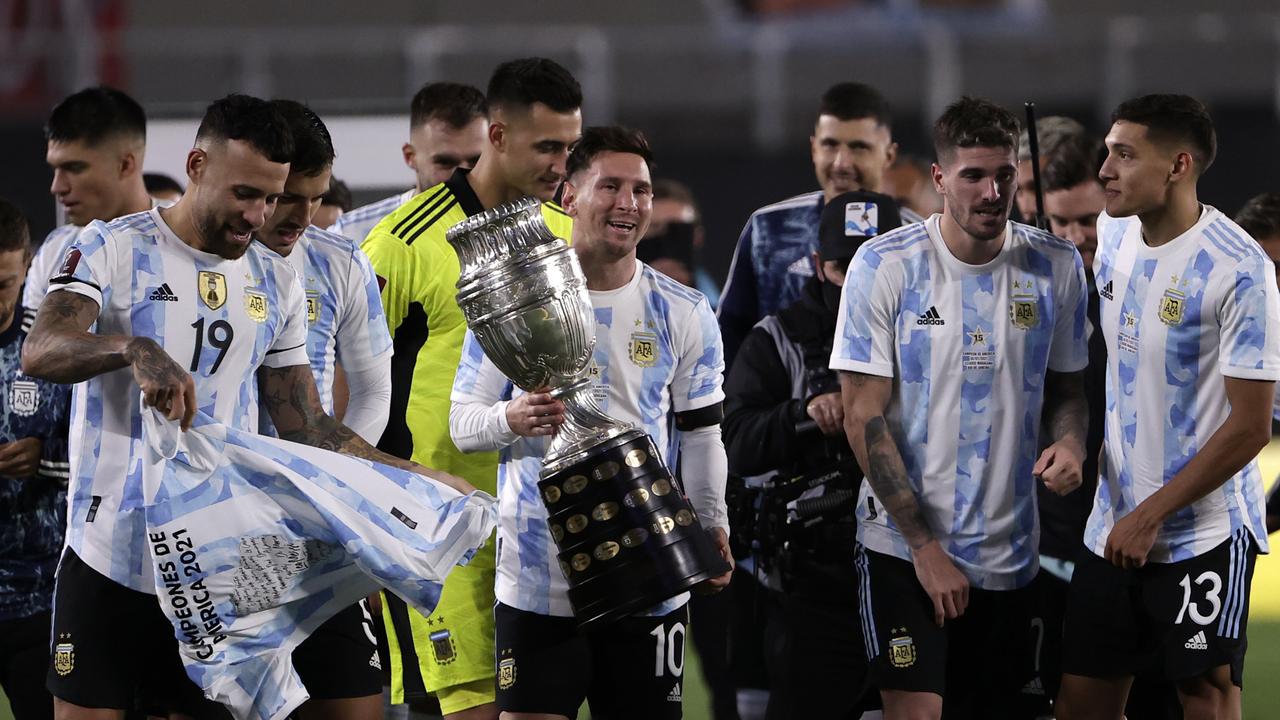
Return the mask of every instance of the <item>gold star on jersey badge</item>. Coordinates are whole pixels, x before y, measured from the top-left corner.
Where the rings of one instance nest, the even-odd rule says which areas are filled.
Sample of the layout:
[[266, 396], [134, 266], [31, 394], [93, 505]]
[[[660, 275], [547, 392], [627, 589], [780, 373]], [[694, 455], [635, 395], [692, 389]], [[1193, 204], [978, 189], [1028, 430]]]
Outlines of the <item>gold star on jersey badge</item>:
[[985, 331], [979, 326], [973, 331], [967, 333], [973, 345], [983, 345], [987, 344]]
[[1124, 312], [1123, 319], [1123, 326], [1133, 328], [1131, 327], [1136, 327], [1137, 316], [1132, 311]]

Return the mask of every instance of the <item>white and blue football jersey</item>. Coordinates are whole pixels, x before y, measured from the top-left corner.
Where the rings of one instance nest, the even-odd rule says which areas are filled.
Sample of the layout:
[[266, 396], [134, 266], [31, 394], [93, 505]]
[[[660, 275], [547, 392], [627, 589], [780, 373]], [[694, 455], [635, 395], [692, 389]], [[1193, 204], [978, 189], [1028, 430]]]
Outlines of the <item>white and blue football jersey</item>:
[[82, 228], [76, 225], [63, 225], [56, 228], [49, 233], [34, 255], [27, 273], [23, 290], [23, 306], [36, 311], [47, 292], [50, 278], [54, 275]]
[[372, 229], [385, 217], [418, 194], [416, 189], [411, 189], [402, 193], [365, 205], [342, 214], [334, 224], [327, 229], [330, 232], [345, 236], [357, 245], [361, 244]]
[[[892, 378], [895, 390], [885, 417], [924, 514], [941, 545], [974, 587], [1002, 591], [1027, 585], [1037, 572], [1039, 535], [1034, 468], [1047, 371], [1076, 372], [1087, 366], [1086, 319], [1087, 292], [1082, 262], [1073, 244], [1025, 225], [1009, 222], [999, 255], [979, 267], [961, 262], [945, 247], [936, 214], [922, 224], [906, 226], [867, 242], [859, 249], [846, 276], [830, 368]], [[862, 483], [857, 514], [859, 543], [871, 550], [910, 561], [910, 549], [867, 482]]]
[[[1099, 483], [1084, 543], [1101, 557], [1113, 524], [1170, 481], [1224, 423], [1230, 410], [1225, 388], [1225, 377], [1274, 381], [1280, 378], [1280, 301], [1273, 264], [1251, 236], [1216, 209], [1204, 205], [1199, 221], [1183, 234], [1155, 249], [1142, 240], [1140, 219], [1099, 216], [1095, 272], [1100, 299], [1101, 324], [1108, 347], [1106, 428]], [[1263, 551], [1267, 550], [1264, 488], [1255, 459], [1220, 487], [1165, 521], [1148, 556], [1151, 562], [1174, 562], [1194, 557], [1219, 545], [1240, 528], [1248, 528]]]
[[465, 564], [488, 538], [497, 519], [494, 498], [479, 491], [467, 494], [407, 471], [306, 446], [237, 430], [200, 413], [186, 433], [151, 408], [139, 419], [144, 429], [143, 467], [148, 563], [154, 565], [155, 591], [176, 635], [186, 672], [213, 699], [227, 705], [235, 717], [262, 720], [281, 719], [309, 697], [291, 663], [291, 651], [322, 623], [361, 598], [385, 586], [426, 614], [437, 604], [445, 577], [455, 564]]
[[342, 236], [310, 226], [303, 232], [287, 259], [296, 272], [305, 294], [308, 329], [307, 351], [325, 412], [332, 414], [335, 364], [341, 364], [346, 371], [359, 372], [386, 361], [392, 353], [392, 342], [383, 310], [378, 282], [367, 257], [353, 242]]
[[[596, 382], [596, 399], [609, 417], [632, 423], [650, 435], [674, 474], [680, 443], [679, 432], [674, 428], [673, 413], [698, 409], [722, 402], [723, 350], [716, 318], [704, 296], [637, 261], [637, 269], [629, 283], [615, 291], [589, 292], [595, 315], [595, 345], [591, 370]], [[514, 608], [546, 615], [572, 616], [567, 581], [557, 560], [557, 548], [549, 530], [547, 513], [537, 487], [548, 440], [513, 436], [515, 441], [501, 449], [498, 473], [499, 520], [495, 593], [499, 601]], [[490, 405], [522, 394], [485, 355], [474, 335], [468, 330], [452, 392], [452, 402]], [[688, 593], [674, 597], [642, 614], [663, 616], [685, 604]], [[706, 527], [722, 526], [723, 509], [694, 507]], [[685, 483], [709, 482], [707, 478], [685, 477]], [[690, 498], [700, 495], [689, 489]]]
[[[260, 367], [307, 365], [305, 300], [292, 268], [276, 254], [254, 243], [240, 259], [230, 260], [194, 249], [176, 236], [155, 209], [104, 223], [96, 220], [83, 230], [50, 283], [50, 292], [66, 291], [84, 295], [100, 305], [99, 317], [91, 330], [101, 334], [153, 338], [194, 380], [198, 409], [221, 423], [252, 432], [259, 426], [255, 371]], [[113, 580], [137, 591], [153, 592], [142, 511], [140, 392], [129, 366], [94, 377], [76, 387], [73, 397], [67, 543], [87, 564]]]

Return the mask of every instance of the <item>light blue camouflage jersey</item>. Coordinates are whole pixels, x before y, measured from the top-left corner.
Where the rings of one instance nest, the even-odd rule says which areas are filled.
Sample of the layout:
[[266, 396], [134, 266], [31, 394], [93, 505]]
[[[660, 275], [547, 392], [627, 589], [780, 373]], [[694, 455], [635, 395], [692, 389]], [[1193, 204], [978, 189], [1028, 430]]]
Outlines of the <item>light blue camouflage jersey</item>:
[[456, 564], [466, 564], [496, 524], [495, 499], [479, 491], [466, 496], [447, 486], [403, 470], [302, 445], [236, 430], [200, 413], [185, 434], [151, 408], [143, 416], [145, 450], [142, 457], [147, 537], [159, 603], [173, 626], [187, 673], [211, 698], [226, 705], [238, 719], [281, 720], [309, 697], [290, 661], [293, 649], [321, 624], [366, 595], [386, 587], [428, 615], [435, 607], [446, 575]]
[[342, 214], [334, 224], [327, 229], [330, 232], [344, 236], [357, 245], [361, 244], [372, 229], [385, 217], [418, 194], [414, 188], [404, 192], [352, 210]]
[[[292, 269], [281, 257], [254, 242], [240, 259], [230, 260], [192, 248], [172, 233], [156, 209], [104, 223], [96, 221], [85, 227], [50, 283], [51, 292], [72, 292], [88, 298], [99, 305], [99, 315], [91, 330], [100, 334], [151, 337], [194, 378], [198, 410], [232, 427], [254, 431], [259, 425], [255, 373], [260, 367], [307, 366], [305, 299]], [[140, 392], [129, 367], [96, 376], [78, 386], [73, 396], [71, 462], [67, 544], [91, 567], [116, 582], [141, 592], [154, 592], [142, 513], [142, 441]]]
[[[392, 342], [383, 310], [378, 282], [367, 257], [354, 243], [342, 236], [309, 225], [286, 259], [297, 275], [305, 295], [308, 331], [307, 352], [324, 410], [333, 415], [333, 393], [336, 365], [351, 373], [362, 372], [381, 363], [389, 370]], [[270, 435], [276, 434], [265, 413], [261, 422]], [[364, 438], [375, 445], [378, 438]]]
[[[722, 402], [723, 357], [716, 320], [704, 296], [637, 261], [637, 270], [628, 284], [616, 290], [590, 293], [595, 315], [595, 346], [591, 370], [596, 380], [595, 395], [605, 413], [618, 420], [633, 423], [650, 435], [673, 473], [677, 470], [681, 433], [674, 428], [673, 413], [699, 409]], [[547, 439], [518, 437], [507, 428], [498, 471], [499, 516], [496, 596], [499, 602], [514, 608], [545, 615], [572, 616], [567, 581], [557, 559], [557, 548], [548, 528], [547, 512], [537, 489]], [[452, 403], [489, 407], [522, 394], [484, 354], [473, 334], [468, 330], [452, 392]], [[723, 508], [700, 499], [706, 496], [696, 484], [713, 482], [709, 478], [685, 477], [686, 491], [705, 528], [727, 527]], [[689, 599], [686, 592], [640, 614], [664, 615], [681, 607]]]
[[[865, 243], [854, 258], [847, 273], [830, 368], [894, 378], [894, 393], [885, 417], [923, 511], [943, 548], [975, 588], [1004, 591], [1025, 586], [1038, 572], [1038, 520], [1033, 466], [1038, 456], [1038, 438], [1047, 371], [1076, 372], [1087, 366], [1086, 319], [1087, 293], [1082, 261], [1072, 244], [1023, 224], [1009, 223], [1000, 253], [986, 265], [972, 266], [955, 259], [940, 236], [938, 214], [921, 224], [906, 226]], [[869, 550], [911, 561], [910, 549], [867, 482], [863, 483], [857, 513], [859, 542]]]
[[[1138, 218], [1112, 218], [1104, 214], [1098, 220], [1099, 249], [1095, 258], [1101, 322], [1108, 349], [1106, 425], [1099, 484], [1084, 543], [1101, 557], [1113, 525], [1172, 479], [1224, 423], [1230, 411], [1224, 379], [1280, 380], [1280, 301], [1273, 264], [1251, 236], [1216, 209], [1204, 205], [1199, 221], [1184, 234], [1154, 249], [1145, 244]], [[1245, 527], [1263, 552], [1267, 551], [1264, 490], [1256, 459], [1207, 495], [1165, 521], [1148, 556], [1151, 562], [1174, 562], [1194, 557], [1214, 548]]]

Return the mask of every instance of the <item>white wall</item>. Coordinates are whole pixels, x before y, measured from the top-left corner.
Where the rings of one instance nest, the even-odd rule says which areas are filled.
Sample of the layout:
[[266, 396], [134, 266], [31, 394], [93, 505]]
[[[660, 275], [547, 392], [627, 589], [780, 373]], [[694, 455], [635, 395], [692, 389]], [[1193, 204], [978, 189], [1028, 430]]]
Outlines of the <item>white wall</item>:
[[[402, 116], [332, 116], [323, 118], [333, 139], [337, 155], [333, 173], [354, 191], [412, 186], [415, 180], [412, 172], [403, 163], [401, 147], [408, 137], [408, 115]], [[185, 161], [194, 139], [199, 119], [153, 120], [148, 122], [146, 155], [144, 165], [145, 171], [166, 173], [186, 186]]]

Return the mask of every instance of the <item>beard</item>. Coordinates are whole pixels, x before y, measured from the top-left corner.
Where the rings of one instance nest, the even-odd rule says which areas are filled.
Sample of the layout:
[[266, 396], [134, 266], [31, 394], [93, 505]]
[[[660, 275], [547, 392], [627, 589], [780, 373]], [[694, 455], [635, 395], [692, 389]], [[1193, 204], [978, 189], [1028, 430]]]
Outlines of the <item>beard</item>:
[[195, 224], [204, 245], [203, 250], [228, 260], [237, 260], [247, 252], [250, 243], [240, 244], [232, 241], [229, 236], [232, 231], [230, 224], [221, 222], [213, 213], [200, 216]]

